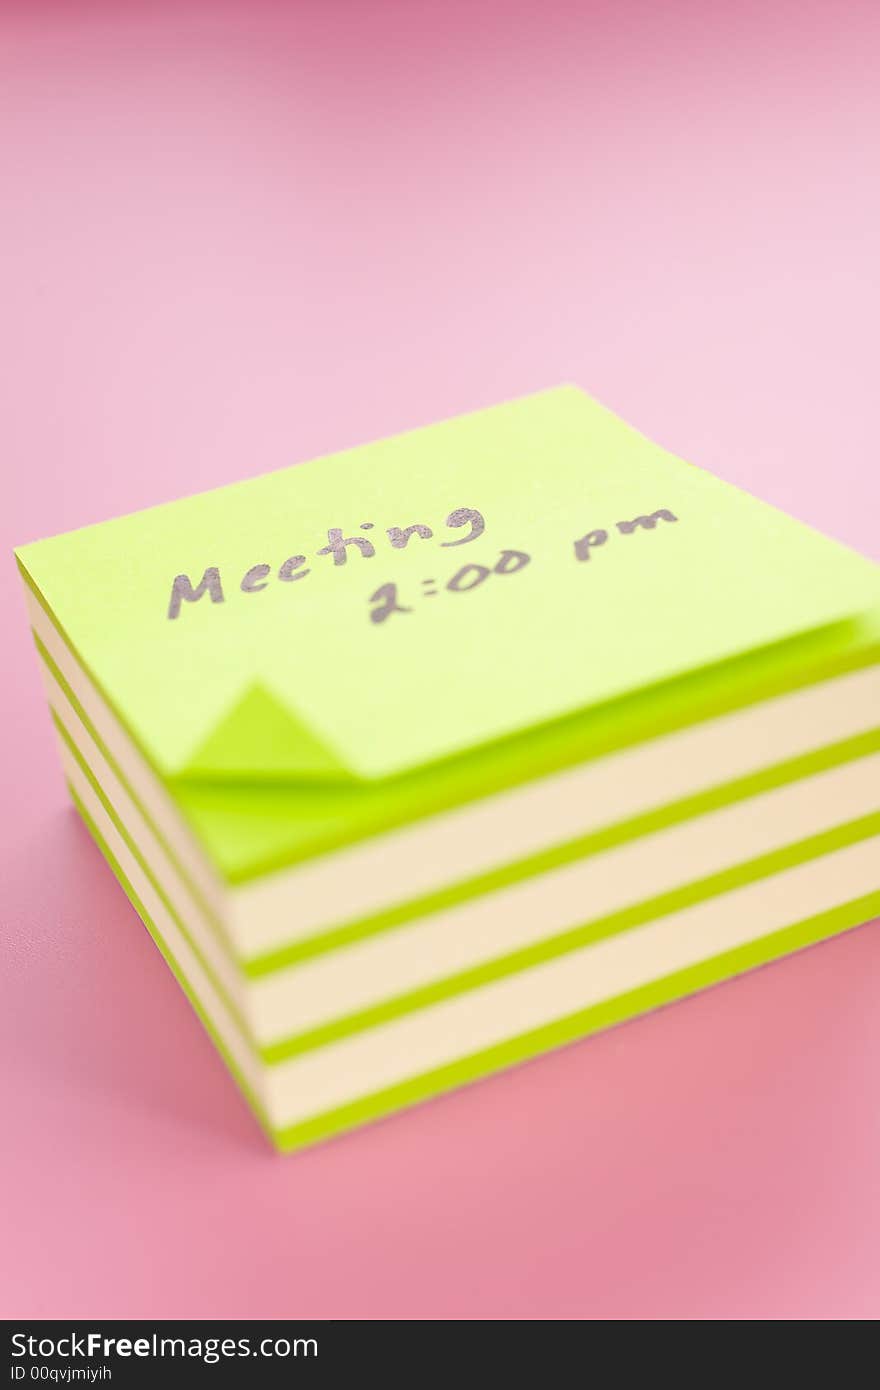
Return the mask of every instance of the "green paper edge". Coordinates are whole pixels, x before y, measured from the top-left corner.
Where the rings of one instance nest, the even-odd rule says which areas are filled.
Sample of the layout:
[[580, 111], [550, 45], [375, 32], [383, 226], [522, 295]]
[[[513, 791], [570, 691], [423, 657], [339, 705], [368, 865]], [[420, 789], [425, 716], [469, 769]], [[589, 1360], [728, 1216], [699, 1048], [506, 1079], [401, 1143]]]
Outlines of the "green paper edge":
[[205, 1011], [179, 963], [131, 884], [69, 780], [67, 788], [76, 809], [110, 868], [147, 930], [245, 1099], [252, 1110], [263, 1132], [272, 1142], [277, 1143], [277, 1137], [259, 1100], [242, 1074]]
[[[70, 737], [54, 710], [49, 710], [58, 735], [70, 752], [113, 825], [189, 947], [256, 1058], [260, 1057], [260, 1051], [252, 1039], [249, 1026], [240, 1009], [217, 976], [171, 902], [94, 773]], [[99, 836], [102, 849], [109, 857], [117, 877], [124, 872], [96, 827], [95, 833]], [[87, 815], [69, 782], [66, 778], [68, 788], [82, 814]], [[141, 905], [137, 910], [142, 919], [146, 921]], [[129, 897], [136, 892], [132, 887]]]
[[[76, 694], [33, 628], [31, 633], [39, 658], [59, 686], [83, 728], [97, 748], [137, 809], [203, 914], [231, 955], [232, 949], [221, 922], [164, 835], [131, 786], [118, 763], [90, 719]], [[49, 711], [56, 728], [63, 736], [71, 750], [78, 754], [50, 705]], [[76, 660], [75, 654], [71, 653], [72, 660]]]
[[[630, 818], [478, 875], [383, 910], [342, 924], [246, 960], [238, 959], [223, 929], [148, 812], [144, 808], [59, 669], [35, 633], [38, 652], [66, 696], [89, 737], [93, 740], [185, 883], [231, 961], [247, 978], [256, 979], [430, 914], [543, 873], [589, 854], [597, 853], [814, 774], [880, 750], [880, 728], [838, 742]], [[201, 960], [201, 956], [133, 842], [78, 749], [50, 709], [57, 729], [93, 786], [109, 814], [174, 919]]]
[[403, 1108], [437, 1096], [576, 1041], [793, 952], [866, 923], [880, 912], [880, 890], [856, 899], [662, 979], [441, 1067], [281, 1130], [273, 1129], [258, 1098], [253, 1094], [201, 1006], [184, 973], [71, 786], [69, 791], [82, 819], [160, 951], [253, 1112], [264, 1134], [278, 1151], [288, 1153], [331, 1138], [366, 1123], [384, 1118]]
[[294, 1151], [447, 1092], [629, 1020], [783, 956], [864, 924], [880, 912], [880, 890], [813, 917], [803, 920], [766, 937], [579, 1012], [432, 1071], [273, 1133], [272, 1139], [282, 1152]]
[[56, 718], [58, 731], [115, 827], [187, 943], [254, 1056], [263, 1065], [274, 1065], [527, 969], [696, 904], [802, 864], [880, 833], [880, 810], [705, 877], [599, 917], [525, 947], [382, 1000], [366, 1008], [331, 1019], [321, 1025], [261, 1047], [253, 1038], [248, 1024], [168, 898], [91, 769]]

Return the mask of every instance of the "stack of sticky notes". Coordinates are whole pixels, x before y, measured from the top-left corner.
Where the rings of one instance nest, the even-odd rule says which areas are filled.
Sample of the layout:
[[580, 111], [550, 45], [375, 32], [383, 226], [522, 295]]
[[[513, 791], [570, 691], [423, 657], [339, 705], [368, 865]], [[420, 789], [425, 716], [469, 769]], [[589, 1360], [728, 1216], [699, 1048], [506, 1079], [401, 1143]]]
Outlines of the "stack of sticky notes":
[[876, 566], [758, 500], [669, 455], [573, 387], [565, 387], [26, 546], [17, 552], [69, 788], [87, 825], [276, 1145], [290, 1149], [497, 1070], [867, 920], [880, 911], [880, 572]]

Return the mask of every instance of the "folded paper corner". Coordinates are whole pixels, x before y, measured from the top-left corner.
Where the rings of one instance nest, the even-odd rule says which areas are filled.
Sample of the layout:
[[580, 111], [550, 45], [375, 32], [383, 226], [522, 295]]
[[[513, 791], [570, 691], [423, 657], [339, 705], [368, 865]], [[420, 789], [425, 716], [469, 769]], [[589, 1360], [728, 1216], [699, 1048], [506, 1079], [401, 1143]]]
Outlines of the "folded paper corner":
[[353, 780], [355, 775], [329, 743], [258, 681], [249, 685], [227, 713], [197, 747], [177, 773], [178, 780], [243, 781], [293, 780], [337, 782]]

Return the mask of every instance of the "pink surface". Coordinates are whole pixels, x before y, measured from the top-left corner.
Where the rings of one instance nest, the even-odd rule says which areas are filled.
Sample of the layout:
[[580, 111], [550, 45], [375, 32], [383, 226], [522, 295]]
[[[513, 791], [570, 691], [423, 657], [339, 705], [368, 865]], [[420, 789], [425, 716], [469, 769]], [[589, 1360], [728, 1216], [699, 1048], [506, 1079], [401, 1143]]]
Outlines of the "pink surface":
[[[877, 429], [880, 9], [863, 4], [338, 4], [0, 5], [2, 409], [2, 548], [568, 379], [579, 383], [666, 445], [880, 559]], [[879, 932], [876, 924], [666, 1011], [300, 1156], [279, 1160], [268, 1152], [214, 1051], [67, 802], [13, 565], [3, 565], [2, 981], [0, 1066], [8, 1125], [2, 1147], [0, 1313], [7, 1316], [862, 1317], [880, 1313]]]

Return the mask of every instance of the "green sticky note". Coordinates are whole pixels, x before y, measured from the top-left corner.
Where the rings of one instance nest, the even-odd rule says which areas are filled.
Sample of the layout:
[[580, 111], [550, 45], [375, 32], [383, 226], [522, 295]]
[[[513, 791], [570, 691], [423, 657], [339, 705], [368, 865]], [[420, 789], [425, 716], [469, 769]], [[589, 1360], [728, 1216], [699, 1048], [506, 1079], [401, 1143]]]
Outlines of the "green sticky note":
[[382, 781], [706, 668], [863, 613], [880, 600], [877, 567], [776, 510], [663, 451], [574, 387], [564, 387], [24, 547], [17, 552], [23, 571], [146, 756], [165, 779], [248, 784], [276, 781], [340, 787]]

